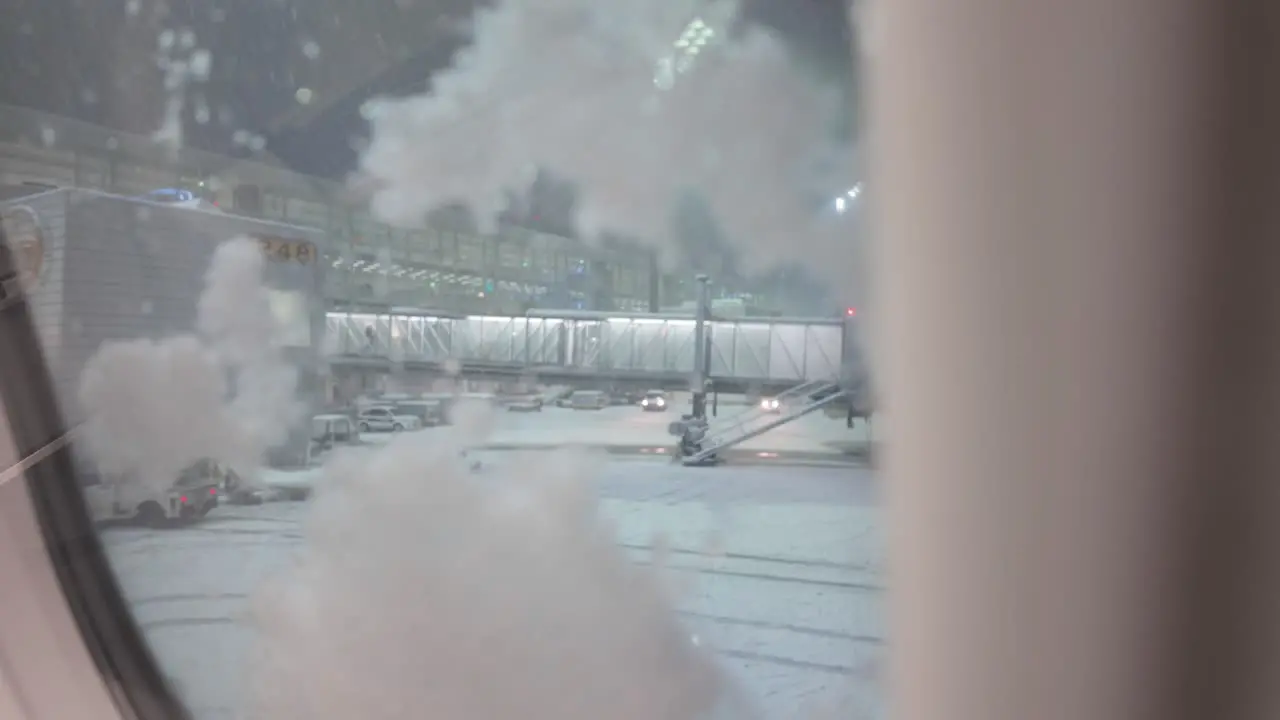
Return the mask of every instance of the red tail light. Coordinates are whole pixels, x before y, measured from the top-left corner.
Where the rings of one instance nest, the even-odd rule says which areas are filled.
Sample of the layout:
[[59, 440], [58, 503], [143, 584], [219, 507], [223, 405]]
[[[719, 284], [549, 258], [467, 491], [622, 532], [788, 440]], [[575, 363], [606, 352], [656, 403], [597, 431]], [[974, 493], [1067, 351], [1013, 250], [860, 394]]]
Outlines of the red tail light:
[[187, 495], [186, 497], [185, 495], [180, 497], [180, 502], [185, 505], [188, 501]]
[[217, 489], [215, 488], [210, 488], [208, 493], [212, 496], [216, 496], [217, 494]]

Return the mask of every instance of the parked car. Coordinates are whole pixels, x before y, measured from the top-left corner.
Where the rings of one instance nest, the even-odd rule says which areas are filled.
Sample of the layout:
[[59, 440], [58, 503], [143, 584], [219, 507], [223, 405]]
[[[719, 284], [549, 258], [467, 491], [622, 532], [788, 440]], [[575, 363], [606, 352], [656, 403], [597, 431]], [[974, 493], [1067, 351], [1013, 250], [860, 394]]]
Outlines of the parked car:
[[626, 404], [638, 404], [643, 401], [647, 394], [647, 391], [633, 390], [627, 390], [623, 396], [626, 401]]
[[525, 395], [521, 396], [517, 396], [506, 399], [505, 404], [508, 412], [541, 412], [543, 405], [543, 400], [541, 396], [535, 395]]
[[415, 430], [421, 428], [421, 423], [416, 416], [396, 412], [393, 407], [383, 406], [377, 406], [363, 409], [359, 414], [357, 420], [359, 432], [397, 432], [405, 430]]
[[636, 405], [644, 396], [644, 392], [632, 391], [625, 391], [617, 389], [613, 389], [607, 392], [610, 400], [610, 405], [619, 406], [625, 406]]
[[596, 390], [577, 390], [569, 398], [569, 407], [576, 409], [585, 409], [596, 410], [603, 409], [608, 406], [610, 402], [608, 394], [602, 391]]

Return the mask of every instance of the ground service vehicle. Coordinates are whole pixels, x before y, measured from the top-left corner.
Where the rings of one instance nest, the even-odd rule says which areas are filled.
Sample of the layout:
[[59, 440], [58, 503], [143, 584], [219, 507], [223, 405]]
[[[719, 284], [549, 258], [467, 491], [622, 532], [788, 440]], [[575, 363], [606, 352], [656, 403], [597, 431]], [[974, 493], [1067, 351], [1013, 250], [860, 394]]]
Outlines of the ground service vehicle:
[[322, 414], [314, 416], [311, 420], [311, 441], [306, 464], [310, 465], [334, 448], [345, 445], [354, 445], [359, 443], [359, 437], [352, 419], [348, 415], [340, 414]]
[[670, 404], [665, 392], [661, 390], [651, 390], [646, 392], [644, 396], [639, 403], [643, 411], [650, 412], [659, 412], [666, 411]]
[[203, 460], [192, 465], [177, 478], [171, 488], [161, 491], [128, 479], [85, 473], [82, 478], [83, 488], [86, 504], [94, 522], [132, 521], [151, 527], [165, 527], [198, 520], [219, 504], [219, 499], [226, 477], [226, 471], [215, 462]]

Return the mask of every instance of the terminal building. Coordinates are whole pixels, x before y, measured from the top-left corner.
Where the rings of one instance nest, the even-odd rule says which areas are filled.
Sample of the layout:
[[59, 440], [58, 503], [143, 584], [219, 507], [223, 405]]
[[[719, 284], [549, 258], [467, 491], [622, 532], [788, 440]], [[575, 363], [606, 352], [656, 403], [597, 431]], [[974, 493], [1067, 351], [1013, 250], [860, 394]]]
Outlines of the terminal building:
[[[459, 372], [470, 382], [521, 382], [527, 377], [581, 386], [687, 387], [691, 373], [719, 391], [776, 393], [774, 401], [787, 400], [784, 412], [756, 409], [708, 435], [688, 462], [698, 462], [760, 433], [843, 400], [852, 407], [861, 402], [856, 344], [850, 317], [808, 318], [784, 317], [757, 298], [740, 294], [712, 299], [704, 347], [695, 342], [693, 280], [663, 273], [655, 253], [640, 247], [593, 247], [571, 238], [510, 226], [488, 235], [440, 226], [401, 229], [373, 220], [358, 193], [343, 184], [298, 174], [265, 162], [228, 158], [188, 148], [176, 148], [64, 118], [0, 105], [0, 185], [6, 201], [67, 187], [134, 199], [166, 187], [189, 191], [206, 213], [309, 229], [316, 241], [325, 316], [323, 336], [324, 402], [390, 388], [387, 381], [413, 386]], [[707, 37], [705, 26], [694, 23], [691, 31]]]
[[[693, 297], [691, 279], [664, 272], [654, 251], [638, 246], [599, 247], [569, 238], [508, 225], [490, 236], [443, 227], [397, 228], [377, 221], [367, 212], [365, 198], [343, 183], [299, 174], [269, 163], [269, 157], [252, 160], [229, 158], [191, 148], [169, 148], [147, 138], [30, 110], [0, 105], [0, 187], [40, 189], [75, 187], [133, 197], [162, 188], [188, 189], [228, 213], [304, 226], [322, 231], [326, 240], [322, 255], [330, 267], [325, 294], [335, 306], [374, 310], [405, 306], [459, 313], [517, 314], [530, 309], [564, 309], [607, 312], [658, 312], [688, 303]], [[737, 295], [758, 313], [774, 314], [768, 294]]]

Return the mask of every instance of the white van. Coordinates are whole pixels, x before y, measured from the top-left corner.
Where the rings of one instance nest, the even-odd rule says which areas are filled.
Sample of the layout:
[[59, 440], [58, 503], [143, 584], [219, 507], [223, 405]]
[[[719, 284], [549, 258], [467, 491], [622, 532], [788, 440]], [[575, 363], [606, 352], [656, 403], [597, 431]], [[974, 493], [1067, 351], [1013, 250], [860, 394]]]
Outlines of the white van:
[[399, 414], [412, 415], [418, 418], [423, 427], [433, 427], [444, 423], [444, 412], [441, 402], [434, 400], [407, 400], [394, 402], [394, 411]]
[[307, 453], [306, 464], [310, 465], [335, 447], [345, 445], [356, 445], [360, 443], [360, 436], [351, 417], [343, 414], [331, 414], [316, 415], [312, 417], [310, 440]]
[[609, 406], [609, 397], [607, 393], [597, 390], [577, 390], [569, 397], [569, 407], [573, 409], [583, 409], [598, 410]]
[[194, 464], [181, 474], [172, 487], [164, 491], [158, 491], [141, 483], [123, 481], [100, 475], [85, 476], [84, 496], [92, 519], [95, 523], [115, 521], [133, 521], [151, 527], [165, 527], [197, 520], [217, 506], [227, 475], [225, 469], [209, 459]]

